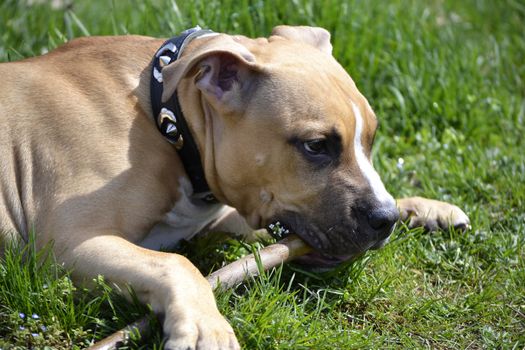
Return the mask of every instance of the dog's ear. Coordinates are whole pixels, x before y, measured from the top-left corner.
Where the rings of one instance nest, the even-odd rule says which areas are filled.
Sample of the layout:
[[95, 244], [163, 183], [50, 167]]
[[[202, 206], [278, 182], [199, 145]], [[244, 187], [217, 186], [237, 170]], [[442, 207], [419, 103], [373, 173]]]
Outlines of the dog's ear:
[[168, 100], [172, 96], [181, 80], [191, 72], [194, 74], [196, 85], [206, 96], [213, 98], [219, 101], [223, 99], [226, 93], [243, 84], [242, 79], [246, 77], [246, 72], [256, 68], [255, 57], [246, 47], [236, 41], [232, 37], [225, 35], [216, 35], [215, 37], [194, 40], [206, 40], [200, 45], [194, 46], [192, 50], [184, 55], [174, 63], [163, 68], [162, 73], [164, 84], [164, 89], [162, 99], [164, 101]]
[[317, 48], [321, 51], [331, 55], [332, 53], [332, 46], [330, 42], [330, 33], [326, 30], [319, 27], [297, 26], [291, 26], [281, 25], [273, 28], [271, 35], [278, 36], [291, 40], [305, 43]]

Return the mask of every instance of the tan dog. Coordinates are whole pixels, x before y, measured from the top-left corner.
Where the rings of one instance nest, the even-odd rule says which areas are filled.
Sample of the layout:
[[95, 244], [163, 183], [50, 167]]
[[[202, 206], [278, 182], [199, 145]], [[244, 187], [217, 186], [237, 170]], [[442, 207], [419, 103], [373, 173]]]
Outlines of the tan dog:
[[[178, 61], [163, 67], [164, 100], [169, 100], [177, 88], [182, 110], [199, 149], [206, 178], [215, 197], [223, 204], [204, 204], [192, 199], [192, 187], [174, 146], [166, 141], [157, 130], [149, 98], [151, 60], [164, 41], [140, 36], [81, 38], [43, 56], [0, 65], [2, 80], [0, 87], [0, 227], [4, 240], [20, 237], [26, 240], [30, 231], [36, 232], [38, 246], [54, 240], [54, 254], [82, 280], [101, 274], [116, 285], [131, 285], [141, 300], [165, 316], [163, 325], [169, 349], [235, 349], [239, 347], [232, 328], [218, 311], [211, 288], [195, 267], [185, 257], [151, 250], [201, 232], [206, 227], [249, 232], [244, 217], [252, 228], [262, 228], [277, 220], [301, 236], [319, 252], [308, 257], [312, 263], [330, 266], [385, 242], [399, 216], [395, 205], [369, 161], [377, 121], [372, 109], [344, 69], [332, 58], [328, 31], [318, 28], [276, 26], [269, 38], [250, 39], [242, 36], [205, 35], [188, 43]], [[468, 217], [454, 205], [418, 198], [398, 200], [402, 220], [410, 217], [413, 224], [431, 227], [468, 226]]]

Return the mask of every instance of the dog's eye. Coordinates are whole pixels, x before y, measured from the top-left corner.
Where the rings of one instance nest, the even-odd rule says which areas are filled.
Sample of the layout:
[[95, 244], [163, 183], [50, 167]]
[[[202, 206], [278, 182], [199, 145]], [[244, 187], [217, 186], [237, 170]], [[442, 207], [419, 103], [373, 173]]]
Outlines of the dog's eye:
[[319, 168], [323, 168], [332, 164], [337, 164], [339, 160], [342, 150], [341, 135], [334, 129], [334, 131], [327, 133], [323, 136], [320, 135], [316, 138], [307, 139], [303, 137], [295, 136], [291, 137], [288, 142], [296, 148], [306, 161]]
[[326, 140], [324, 139], [316, 139], [312, 140], [304, 141], [302, 145], [307, 154], [314, 156], [319, 155], [323, 155], [328, 153]]

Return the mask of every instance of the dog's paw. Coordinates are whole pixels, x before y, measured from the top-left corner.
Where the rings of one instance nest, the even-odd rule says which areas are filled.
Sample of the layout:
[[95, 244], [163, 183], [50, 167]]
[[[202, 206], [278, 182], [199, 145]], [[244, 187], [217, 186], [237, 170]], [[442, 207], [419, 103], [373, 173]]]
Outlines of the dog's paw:
[[430, 231], [435, 231], [439, 229], [447, 229], [451, 227], [460, 230], [467, 230], [471, 228], [469, 218], [461, 209], [454, 205], [449, 203], [418, 197], [410, 197], [396, 200], [400, 213], [401, 221], [408, 221], [409, 228], [422, 227]]
[[211, 313], [196, 315], [177, 315], [175, 322], [169, 331], [165, 329], [165, 333], [169, 336], [164, 346], [164, 349], [169, 350], [236, 350], [240, 349], [240, 347], [233, 330], [229, 323], [217, 311], [217, 314]]

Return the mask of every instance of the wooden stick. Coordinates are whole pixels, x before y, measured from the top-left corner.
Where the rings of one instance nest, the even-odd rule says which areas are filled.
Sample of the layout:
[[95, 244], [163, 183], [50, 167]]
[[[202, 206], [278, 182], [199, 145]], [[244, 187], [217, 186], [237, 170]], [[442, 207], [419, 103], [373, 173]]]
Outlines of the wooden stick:
[[[224, 290], [231, 288], [249, 277], [258, 275], [259, 271], [256, 258], [253, 253], [225, 266], [209, 275], [207, 278], [213, 289], [218, 288]], [[265, 271], [295, 258], [306, 254], [312, 250], [310, 246], [306, 245], [297, 235], [291, 235], [274, 244], [261, 249], [258, 253], [263, 270]]]
[[148, 332], [151, 319], [150, 320], [150, 316], [145, 316], [140, 319], [134, 322], [119, 330], [89, 347], [88, 350], [113, 350], [125, 344], [129, 338], [131, 333], [135, 333], [144, 334]]
[[[256, 257], [253, 253], [225, 266], [209, 275], [207, 279], [213, 289], [226, 290], [236, 285], [249, 277], [256, 276], [259, 274], [259, 270]], [[296, 235], [293, 234], [274, 244], [261, 249], [258, 253], [263, 270], [267, 270], [294, 259], [295, 258], [309, 253], [312, 249]], [[124, 344], [128, 339], [130, 334], [135, 332], [142, 334], [146, 333], [149, 328], [150, 320], [148, 316], [146, 316], [118, 331], [89, 347], [88, 350], [104, 350], [115, 349], [119, 346]]]

